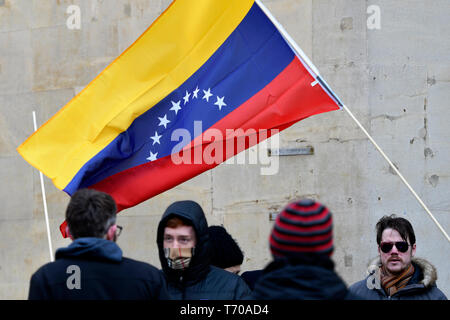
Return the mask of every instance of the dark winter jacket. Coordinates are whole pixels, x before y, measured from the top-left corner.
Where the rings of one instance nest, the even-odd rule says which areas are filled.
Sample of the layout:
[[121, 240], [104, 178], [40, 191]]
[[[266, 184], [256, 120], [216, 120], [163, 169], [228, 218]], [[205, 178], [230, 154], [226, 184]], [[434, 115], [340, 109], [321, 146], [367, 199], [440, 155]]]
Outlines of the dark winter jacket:
[[327, 256], [316, 254], [298, 254], [294, 257], [277, 258], [273, 261], [264, 269], [263, 274], [256, 283], [255, 287], [252, 294], [252, 299], [261, 300], [334, 300], [349, 299], [350, 295], [345, 284], [342, 280], [334, 271], [334, 263]]
[[[202, 209], [198, 204], [192, 201], [178, 201], [169, 206], [163, 215], [158, 227], [157, 236], [157, 242], [162, 269], [166, 277], [168, 287], [168, 291], [172, 299], [179, 300], [234, 300], [246, 298], [250, 294], [250, 290], [244, 281], [239, 276], [234, 274], [210, 265], [210, 259], [211, 255], [210, 250], [208, 227], [206, 219]], [[175, 270], [170, 268], [164, 255], [163, 246], [163, 240], [164, 230], [168, 219], [175, 216], [179, 217], [192, 223], [196, 236], [196, 243], [195, 252], [191, 260], [189, 267], [185, 270]]]
[[31, 277], [28, 299], [33, 300], [98, 300], [109, 299], [120, 300], [131, 299], [135, 300], [158, 299], [169, 299], [163, 275], [156, 267], [146, 263], [122, 257], [122, 251], [114, 242], [98, 238], [80, 238], [73, 241], [68, 247], [56, 250], [55, 261], [47, 264], [38, 269]]
[[369, 265], [366, 279], [355, 283], [349, 287], [350, 291], [364, 299], [369, 300], [383, 300], [387, 299], [400, 300], [447, 300], [447, 299], [443, 292], [438, 289], [436, 285], [437, 277], [437, 273], [435, 267], [426, 260], [418, 258], [413, 258], [412, 261], [415, 271], [411, 279], [405, 287], [399, 290], [390, 297], [385, 292], [381, 286], [379, 268], [381, 265], [380, 259], [376, 257]]
[[253, 290], [257, 281], [263, 274], [263, 270], [261, 269], [259, 270], [255, 270], [247, 271], [241, 274], [241, 278], [245, 281], [251, 290]]

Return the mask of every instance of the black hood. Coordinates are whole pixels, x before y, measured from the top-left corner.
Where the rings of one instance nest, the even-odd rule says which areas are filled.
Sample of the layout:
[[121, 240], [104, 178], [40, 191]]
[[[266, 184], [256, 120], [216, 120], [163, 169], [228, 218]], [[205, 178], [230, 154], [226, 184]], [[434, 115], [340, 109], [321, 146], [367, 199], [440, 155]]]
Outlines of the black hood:
[[[209, 270], [210, 260], [210, 247], [207, 221], [203, 211], [200, 205], [193, 201], [188, 200], [186, 201], [179, 201], [175, 202], [168, 207], [164, 213], [158, 226], [157, 237], [157, 242], [161, 266], [169, 281], [179, 282], [181, 275], [184, 283], [196, 283], [206, 276]], [[196, 244], [195, 251], [190, 264], [188, 268], [184, 271], [174, 270], [170, 268], [164, 255], [163, 244], [163, 240], [164, 230], [168, 220], [173, 217], [178, 217], [189, 221], [192, 225], [195, 231], [196, 237]]]
[[342, 280], [334, 271], [334, 264], [331, 259], [324, 255], [305, 254], [292, 257], [278, 258], [267, 265], [255, 286], [253, 293], [253, 298], [260, 300], [270, 299], [277, 300], [295, 299], [306, 300], [337, 300], [347, 298], [348, 291], [345, 284]]

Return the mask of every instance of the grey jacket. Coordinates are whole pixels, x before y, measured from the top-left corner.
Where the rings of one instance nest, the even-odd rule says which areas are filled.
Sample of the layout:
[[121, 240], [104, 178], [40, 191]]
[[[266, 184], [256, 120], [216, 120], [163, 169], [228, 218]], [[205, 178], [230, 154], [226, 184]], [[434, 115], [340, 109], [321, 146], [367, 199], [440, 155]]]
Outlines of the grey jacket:
[[360, 298], [368, 300], [385, 300], [389, 299], [396, 300], [447, 300], [447, 298], [443, 292], [437, 288], [436, 284], [437, 278], [436, 268], [430, 263], [424, 259], [418, 258], [413, 258], [412, 262], [415, 268], [413, 276], [406, 286], [398, 291], [390, 297], [385, 292], [381, 286], [379, 268], [381, 265], [380, 259], [376, 258], [369, 264], [367, 272], [368, 275], [365, 279], [355, 283], [349, 287], [349, 291]]

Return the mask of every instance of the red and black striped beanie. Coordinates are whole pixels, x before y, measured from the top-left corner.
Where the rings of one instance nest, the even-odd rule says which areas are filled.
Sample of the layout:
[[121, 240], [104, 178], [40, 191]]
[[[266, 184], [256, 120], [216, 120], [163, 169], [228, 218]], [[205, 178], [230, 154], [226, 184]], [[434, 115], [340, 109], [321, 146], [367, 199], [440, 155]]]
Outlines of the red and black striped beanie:
[[318, 202], [308, 199], [293, 202], [286, 206], [284, 210], [277, 216], [270, 238], [270, 247], [273, 257], [279, 257], [288, 256], [297, 253], [322, 253], [331, 256], [333, 250], [332, 227], [332, 214], [327, 208]]

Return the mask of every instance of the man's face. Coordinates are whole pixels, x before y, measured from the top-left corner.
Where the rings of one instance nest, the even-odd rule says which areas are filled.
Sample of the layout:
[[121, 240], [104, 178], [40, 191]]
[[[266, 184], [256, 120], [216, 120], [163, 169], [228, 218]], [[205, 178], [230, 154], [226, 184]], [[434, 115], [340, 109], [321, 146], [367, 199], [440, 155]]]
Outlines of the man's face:
[[[380, 255], [381, 262], [387, 272], [391, 275], [395, 275], [400, 273], [406, 269], [411, 263], [411, 258], [415, 255], [416, 245], [414, 244], [413, 246], [409, 246], [407, 251], [403, 253], [398, 250], [396, 246], [392, 246], [392, 249], [388, 253], [384, 253], [378, 246], [378, 251]], [[382, 233], [381, 242], [389, 242], [393, 243], [403, 241], [405, 241], [396, 230], [390, 228], [386, 228]], [[410, 244], [408, 239], [408, 244]]]
[[163, 248], [194, 248], [196, 244], [196, 238], [194, 228], [191, 226], [178, 226], [180, 227], [172, 228], [167, 227], [164, 229], [163, 244]]

